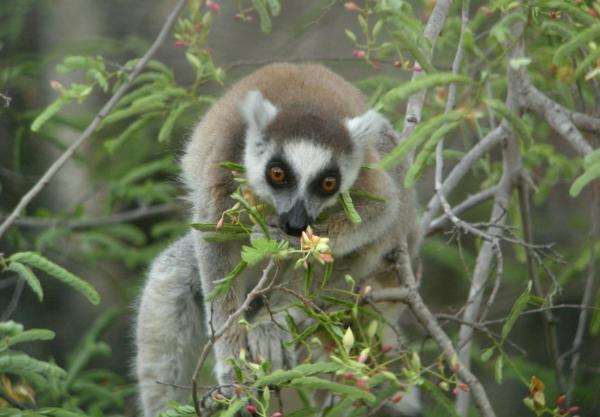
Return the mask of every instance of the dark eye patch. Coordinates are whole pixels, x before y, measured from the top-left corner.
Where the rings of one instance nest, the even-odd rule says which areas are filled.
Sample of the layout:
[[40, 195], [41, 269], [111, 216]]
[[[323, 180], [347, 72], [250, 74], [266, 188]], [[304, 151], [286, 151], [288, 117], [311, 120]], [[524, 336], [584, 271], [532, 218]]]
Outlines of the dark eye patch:
[[[312, 181], [309, 186], [309, 190], [314, 194], [322, 198], [327, 198], [332, 196], [338, 191], [341, 184], [341, 174], [339, 168], [336, 166], [331, 166], [319, 172]], [[327, 191], [323, 188], [324, 182], [330, 183], [331, 179], [335, 179], [335, 186]]]
[[[275, 189], [282, 189], [289, 188], [293, 187], [296, 183], [296, 179], [293, 171], [290, 167], [284, 160], [280, 159], [273, 159], [266, 165], [265, 174], [265, 179], [269, 185]], [[280, 174], [283, 173], [283, 179], [280, 179]], [[276, 176], [272, 175], [277, 172]]]

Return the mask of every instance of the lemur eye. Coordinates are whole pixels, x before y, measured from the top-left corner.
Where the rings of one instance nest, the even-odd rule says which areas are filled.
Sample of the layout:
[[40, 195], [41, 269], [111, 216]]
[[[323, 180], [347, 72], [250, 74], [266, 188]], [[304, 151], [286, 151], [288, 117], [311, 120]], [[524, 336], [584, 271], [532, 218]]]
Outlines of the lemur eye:
[[269, 178], [271, 182], [276, 184], [280, 184], [284, 182], [286, 178], [286, 174], [284, 169], [282, 167], [278, 166], [274, 166], [269, 169]]
[[326, 176], [321, 180], [320, 185], [323, 191], [330, 193], [336, 190], [337, 188], [337, 180], [335, 177], [331, 176]]

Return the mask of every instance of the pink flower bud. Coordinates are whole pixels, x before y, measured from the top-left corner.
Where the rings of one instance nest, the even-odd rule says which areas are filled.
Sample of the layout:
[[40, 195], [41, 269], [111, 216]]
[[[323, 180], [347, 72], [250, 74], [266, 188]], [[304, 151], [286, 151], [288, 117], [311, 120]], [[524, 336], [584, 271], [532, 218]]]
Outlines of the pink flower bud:
[[398, 392], [399, 393], [394, 394], [390, 399], [391, 402], [393, 403], [397, 403], [401, 401], [403, 397], [402, 398], [402, 394]]
[[460, 368], [460, 364], [457, 362], [456, 362], [452, 364], [451, 369], [453, 373], [457, 373], [458, 372]]
[[183, 40], [177, 40], [175, 43], [175, 47], [178, 48], [184, 48], [188, 46], [189, 44], [189, 43]]
[[383, 345], [381, 349], [381, 352], [385, 354], [386, 353], [390, 352], [392, 350], [392, 346], [390, 345]]
[[413, 68], [414, 71], [417, 72], [421, 72], [423, 71], [422, 67], [418, 64], [415, 64]]
[[356, 49], [354, 51], [353, 49], [352, 55], [357, 58], [361, 59], [365, 57], [366, 56], [366, 52], [364, 50]]
[[352, 2], [346, 2], [345, 4], [344, 2], [344, 7], [347, 11], [356, 12], [357, 12], [361, 10], [359, 6], [356, 3]]
[[246, 406], [246, 411], [251, 414], [255, 414], [257, 412], [257, 408], [253, 405], [250, 404]]
[[556, 405], [559, 407], [561, 407], [566, 403], [567, 399], [566, 395], [563, 394], [558, 397], [556, 401]]
[[276, 412], [272, 413], [270, 417], [284, 417], [284, 414], [283, 413], [278, 411], [279, 412]]
[[580, 411], [580, 407], [578, 406], [574, 406], [567, 409], [567, 411], [568, 414], [575, 414], [579, 412]]
[[55, 80], [50, 80], [49, 83], [50, 87], [54, 90], [56, 91], [60, 91], [64, 90], [64, 87], [59, 81]]
[[465, 392], [469, 391], [469, 386], [467, 384], [463, 383], [462, 383], [458, 386], [461, 391]]
[[220, 13], [221, 11], [221, 7], [218, 3], [210, 1], [206, 3], [208, 9], [215, 13]]

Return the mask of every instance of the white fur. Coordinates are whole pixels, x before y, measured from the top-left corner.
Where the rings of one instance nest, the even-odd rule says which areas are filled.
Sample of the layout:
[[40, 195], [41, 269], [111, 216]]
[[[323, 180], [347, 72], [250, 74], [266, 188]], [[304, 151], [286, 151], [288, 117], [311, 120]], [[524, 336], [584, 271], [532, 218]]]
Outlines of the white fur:
[[248, 92], [241, 105], [241, 111], [250, 131], [257, 132], [263, 132], [265, 128], [273, 119], [277, 113], [277, 109], [270, 101], [263, 97], [262, 93], [257, 90], [253, 90]]
[[354, 143], [358, 146], [364, 147], [382, 131], [390, 123], [381, 114], [374, 110], [370, 110], [359, 116], [345, 120], [345, 124]]
[[312, 142], [304, 140], [294, 141], [289, 142], [284, 145], [284, 155], [285, 159], [291, 166], [298, 177], [299, 183], [299, 192], [304, 193], [309, 182], [313, 180], [315, 176], [331, 163], [333, 156], [331, 149], [320, 146]]

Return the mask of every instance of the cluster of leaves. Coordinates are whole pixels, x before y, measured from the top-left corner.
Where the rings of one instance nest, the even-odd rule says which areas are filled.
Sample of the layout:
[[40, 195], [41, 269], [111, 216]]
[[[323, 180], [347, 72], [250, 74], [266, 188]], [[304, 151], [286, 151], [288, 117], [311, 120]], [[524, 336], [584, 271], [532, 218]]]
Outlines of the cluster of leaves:
[[39, 360], [13, 348], [17, 344], [51, 340], [55, 335], [53, 331], [42, 329], [24, 329], [22, 325], [12, 321], [0, 322], [0, 389], [3, 395], [0, 401], [0, 416], [40, 417], [44, 416], [67, 417], [101, 416], [124, 408], [126, 400], [134, 391], [124, 378], [106, 369], [97, 369], [89, 368], [90, 362], [97, 357], [109, 356], [112, 349], [105, 343], [98, 340], [109, 326], [121, 313], [113, 308], [103, 313], [84, 335], [68, 357], [64, 368], [52, 362]]

